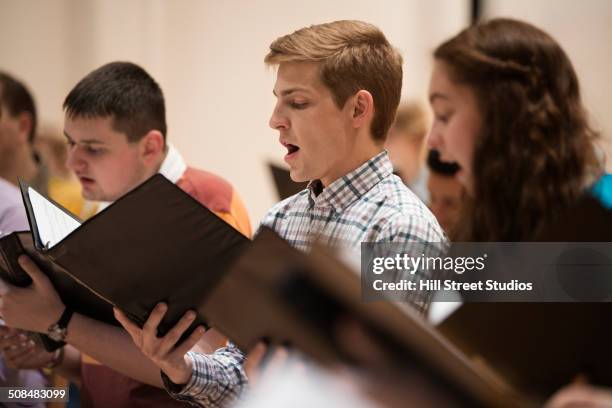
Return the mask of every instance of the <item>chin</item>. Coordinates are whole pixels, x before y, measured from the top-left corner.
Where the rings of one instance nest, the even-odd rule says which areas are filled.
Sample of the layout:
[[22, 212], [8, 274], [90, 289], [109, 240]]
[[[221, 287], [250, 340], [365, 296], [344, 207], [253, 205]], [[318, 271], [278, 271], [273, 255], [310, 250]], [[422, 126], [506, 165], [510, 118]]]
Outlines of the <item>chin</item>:
[[107, 197], [102, 193], [100, 192], [83, 190], [82, 193], [83, 198], [90, 201], [95, 201], [110, 202], [115, 201], [115, 199]]
[[81, 192], [82, 197], [86, 200], [95, 201], [99, 201], [96, 197], [95, 193], [82, 189], [82, 194]]
[[310, 181], [310, 179], [306, 177], [298, 171], [290, 170], [290, 177], [292, 181], [298, 183], [303, 182]]

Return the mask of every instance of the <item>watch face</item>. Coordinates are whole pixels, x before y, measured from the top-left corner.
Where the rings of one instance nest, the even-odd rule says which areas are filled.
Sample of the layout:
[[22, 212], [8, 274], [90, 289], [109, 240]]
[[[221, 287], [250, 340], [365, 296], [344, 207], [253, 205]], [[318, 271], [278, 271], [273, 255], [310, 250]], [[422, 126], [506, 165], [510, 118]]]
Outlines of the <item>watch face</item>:
[[55, 341], [61, 341], [65, 340], [66, 330], [62, 328], [57, 324], [55, 324], [48, 328], [48, 334], [47, 332], [48, 337]]

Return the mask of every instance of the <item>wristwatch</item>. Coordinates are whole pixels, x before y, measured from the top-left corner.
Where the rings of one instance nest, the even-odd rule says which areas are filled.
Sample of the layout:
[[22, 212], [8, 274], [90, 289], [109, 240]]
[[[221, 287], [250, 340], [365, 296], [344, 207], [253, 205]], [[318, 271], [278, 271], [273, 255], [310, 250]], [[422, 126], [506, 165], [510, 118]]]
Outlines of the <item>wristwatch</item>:
[[65, 347], [59, 347], [54, 353], [50, 362], [42, 368], [48, 369], [46, 370], [51, 370], [55, 368], [62, 363], [65, 356]]
[[59, 320], [55, 323], [49, 326], [47, 333], [48, 337], [55, 341], [59, 342], [64, 341], [67, 335], [67, 327], [71, 318], [73, 314], [73, 310], [67, 307], [66, 307]]

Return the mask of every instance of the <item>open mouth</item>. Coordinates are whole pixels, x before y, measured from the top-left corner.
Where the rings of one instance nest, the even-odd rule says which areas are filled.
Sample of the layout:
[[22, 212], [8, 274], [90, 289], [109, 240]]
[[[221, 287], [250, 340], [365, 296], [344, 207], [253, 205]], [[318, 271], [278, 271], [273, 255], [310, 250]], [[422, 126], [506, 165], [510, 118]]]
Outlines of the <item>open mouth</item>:
[[296, 145], [288, 143], [282, 142], [281, 142], [283, 146], [287, 149], [287, 153], [285, 157], [284, 158], [285, 160], [289, 160], [296, 156], [300, 149], [300, 147]]
[[92, 178], [81, 176], [79, 176], [79, 181], [83, 184], [90, 184], [94, 183], [94, 180]]

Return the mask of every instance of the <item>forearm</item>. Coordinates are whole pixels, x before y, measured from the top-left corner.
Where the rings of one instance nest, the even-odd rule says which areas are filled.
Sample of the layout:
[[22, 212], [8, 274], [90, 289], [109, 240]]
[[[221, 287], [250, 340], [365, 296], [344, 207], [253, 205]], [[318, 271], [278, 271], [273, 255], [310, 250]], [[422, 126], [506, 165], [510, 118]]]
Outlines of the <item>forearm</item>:
[[126, 332], [120, 328], [100, 322], [79, 314], [75, 314], [69, 324], [66, 341], [82, 352], [88, 355], [103, 364], [127, 376], [147, 384], [162, 388], [163, 384], [160, 375], [159, 368], [140, 351]]
[[55, 373], [72, 382], [76, 384], [81, 384], [81, 355], [79, 351], [72, 346], [67, 344], [64, 348], [64, 356], [62, 361], [54, 370]]

